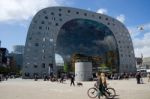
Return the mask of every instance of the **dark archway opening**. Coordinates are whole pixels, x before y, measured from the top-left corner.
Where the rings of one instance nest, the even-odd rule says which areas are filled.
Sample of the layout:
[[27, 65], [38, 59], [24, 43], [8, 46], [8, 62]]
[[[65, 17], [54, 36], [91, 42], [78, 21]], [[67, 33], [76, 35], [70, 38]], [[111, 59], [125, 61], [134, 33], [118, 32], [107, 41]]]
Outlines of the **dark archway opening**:
[[69, 71], [74, 71], [74, 67], [73, 65], [75, 61], [92, 61], [93, 69], [93, 71], [96, 71], [106, 69], [112, 72], [118, 72], [119, 68], [119, 64], [118, 49], [117, 45], [116, 40], [111, 30], [105, 25], [101, 23], [98, 23], [98, 22], [86, 19], [74, 19], [70, 21], [69, 21], [62, 26], [57, 37], [56, 46], [56, 53], [60, 54], [64, 59], [64, 63], [65, 63], [68, 65], [69, 69]]

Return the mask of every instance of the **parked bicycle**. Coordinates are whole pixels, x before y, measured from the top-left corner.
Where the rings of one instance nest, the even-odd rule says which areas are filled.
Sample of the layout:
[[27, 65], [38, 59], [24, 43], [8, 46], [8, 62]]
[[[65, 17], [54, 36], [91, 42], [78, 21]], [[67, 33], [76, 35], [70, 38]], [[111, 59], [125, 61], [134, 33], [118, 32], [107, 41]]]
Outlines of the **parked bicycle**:
[[[90, 98], [96, 98], [97, 97], [100, 99], [100, 91], [99, 90], [97, 86], [95, 84], [94, 87], [88, 89], [87, 93]], [[105, 95], [105, 96], [107, 99], [111, 99], [115, 97], [116, 96], [116, 92], [114, 88], [108, 87], [104, 90], [106, 90]], [[98, 97], [98, 96], [99, 96], [99, 97]]]

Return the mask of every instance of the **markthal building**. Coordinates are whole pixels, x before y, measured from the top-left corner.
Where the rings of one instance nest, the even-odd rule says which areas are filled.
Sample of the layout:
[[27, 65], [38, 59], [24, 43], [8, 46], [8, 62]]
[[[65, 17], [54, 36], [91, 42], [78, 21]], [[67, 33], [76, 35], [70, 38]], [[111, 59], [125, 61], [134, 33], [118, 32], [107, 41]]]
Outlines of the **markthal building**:
[[59, 70], [58, 70], [55, 59], [55, 53], [61, 56], [64, 62], [68, 67], [68, 72], [74, 72], [74, 63], [77, 61], [88, 61], [92, 62], [92, 73], [100, 70], [104, 67], [108, 69], [109, 72], [121, 73], [126, 72], [136, 72], [134, 51], [132, 41], [129, 33], [127, 29], [124, 24], [113, 18], [109, 16], [85, 10], [75, 8], [65, 7], [49, 7], [39, 11], [33, 18], [29, 28], [26, 40], [25, 49], [24, 53], [23, 76], [34, 76], [32, 75], [37, 74], [40, 76], [51, 73], [57, 74]]

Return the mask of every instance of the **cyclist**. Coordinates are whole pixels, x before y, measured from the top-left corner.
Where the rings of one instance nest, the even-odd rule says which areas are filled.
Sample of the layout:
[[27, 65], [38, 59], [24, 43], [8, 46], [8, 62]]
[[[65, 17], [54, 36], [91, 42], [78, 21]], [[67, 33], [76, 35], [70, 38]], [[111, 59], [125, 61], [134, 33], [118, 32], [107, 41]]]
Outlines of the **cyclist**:
[[106, 78], [104, 73], [98, 73], [100, 72], [96, 73], [97, 79], [97, 83], [96, 83], [99, 90], [98, 96], [100, 99], [100, 96], [107, 96], [107, 92], [106, 94], [107, 90], [106, 92], [107, 85]]

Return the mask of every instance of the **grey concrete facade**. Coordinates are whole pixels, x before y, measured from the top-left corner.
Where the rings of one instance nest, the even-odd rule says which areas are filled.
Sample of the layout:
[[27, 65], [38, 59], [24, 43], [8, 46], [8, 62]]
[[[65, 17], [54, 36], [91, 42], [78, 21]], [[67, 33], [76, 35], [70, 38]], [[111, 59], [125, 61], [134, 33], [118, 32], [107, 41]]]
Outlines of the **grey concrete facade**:
[[127, 29], [122, 23], [115, 19], [109, 16], [103, 14], [99, 14], [94, 12], [74, 8], [66, 7], [50, 7], [41, 10], [35, 15], [30, 25], [27, 36], [26, 41], [24, 53], [23, 75], [25, 73], [30, 73], [31, 77], [34, 73], [39, 73], [37, 74], [41, 75], [45, 73], [47, 74], [49, 69], [48, 69], [50, 64], [53, 64], [53, 70], [54, 74], [57, 70], [57, 69], [55, 65], [55, 48], [57, 40], [57, 38], [60, 28], [67, 22], [71, 20], [79, 18], [83, 19], [87, 19], [99, 22], [107, 26], [113, 33], [116, 39], [117, 44], [119, 53], [119, 72], [135, 72], [136, 70], [136, 66], [134, 53], [132, 41], [129, 33]]

